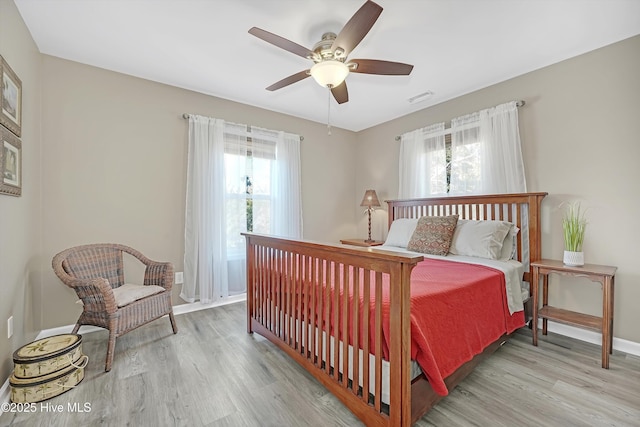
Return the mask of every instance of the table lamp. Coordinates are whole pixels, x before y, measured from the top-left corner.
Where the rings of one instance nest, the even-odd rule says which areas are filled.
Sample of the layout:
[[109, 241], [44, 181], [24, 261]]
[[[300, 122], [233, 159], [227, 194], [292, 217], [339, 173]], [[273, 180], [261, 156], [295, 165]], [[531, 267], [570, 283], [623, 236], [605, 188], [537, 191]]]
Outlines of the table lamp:
[[379, 207], [381, 206], [376, 193], [375, 190], [366, 190], [366, 191], [360, 206], [366, 207], [366, 211], [368, 214], [368, 239], [364, 242], [373, 242], [371, 235], [371, 213], [375, 207]]

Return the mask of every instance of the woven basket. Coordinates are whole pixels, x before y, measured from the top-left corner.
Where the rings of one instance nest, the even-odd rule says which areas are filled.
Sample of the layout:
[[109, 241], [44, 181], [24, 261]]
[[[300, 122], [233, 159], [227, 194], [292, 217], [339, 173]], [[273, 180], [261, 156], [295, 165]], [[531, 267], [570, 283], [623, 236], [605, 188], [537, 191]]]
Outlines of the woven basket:
[[14, 352], [13, 356], [14, 364], [14, 371], [9, 380], [11, 388], [11, 400], [15, 403], [30, 403], [42, 401], [56, 396], [65, 392], [79, 384], [84, 377], [84, 370], [88, 361], [88, 357], [82, 353], [82, 336], [77, 334], [63, 334], [35, 341], [24, 346]]
[[17, 378], [31, 378], [49, 374], [65, 368], [77, 362], [82, 356], [82, 336], [78, 334], [64, 334], [41, 339], [25, 345], [14, 352], [13, 356], [14, 366], [14, 376]]

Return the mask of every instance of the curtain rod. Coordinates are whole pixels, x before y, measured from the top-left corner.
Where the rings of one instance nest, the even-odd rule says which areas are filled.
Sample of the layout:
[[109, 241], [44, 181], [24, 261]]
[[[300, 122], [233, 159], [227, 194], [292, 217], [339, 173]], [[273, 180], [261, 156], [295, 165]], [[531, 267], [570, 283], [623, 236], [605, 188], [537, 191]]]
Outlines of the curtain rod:
[[[185, 119], [189, 119], [189, 116], [191, 116], [187, 113], [183, 113], [182, 118]], [[300, 139], [301, 142], [304, 141], [304, 135], [303, 137], [301, 134]]]
[[[518, 100], [520, 101], [516, 101], [516, 107], [521, 107], [525, 105], [527, 103], [523, 100]], [[401, 141], [401, 136], [396, 136], [395, 139], [395, 141]]]

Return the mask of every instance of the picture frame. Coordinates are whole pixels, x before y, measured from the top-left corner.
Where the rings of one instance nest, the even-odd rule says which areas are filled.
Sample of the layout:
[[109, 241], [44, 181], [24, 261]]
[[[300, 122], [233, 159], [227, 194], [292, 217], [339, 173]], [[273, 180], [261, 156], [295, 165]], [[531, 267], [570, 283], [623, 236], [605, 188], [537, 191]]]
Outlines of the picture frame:
[[22, 160], [21, 141], [11, 131], [0, 125], [0, 194], [5, 194], [15, 196], [21, 196], [22, 192]]
[[21, 134], [22, 110], [22, 85], [21, 81], [5, 60], [4, 58], [0, 56], [0, 123], [20, 138]]

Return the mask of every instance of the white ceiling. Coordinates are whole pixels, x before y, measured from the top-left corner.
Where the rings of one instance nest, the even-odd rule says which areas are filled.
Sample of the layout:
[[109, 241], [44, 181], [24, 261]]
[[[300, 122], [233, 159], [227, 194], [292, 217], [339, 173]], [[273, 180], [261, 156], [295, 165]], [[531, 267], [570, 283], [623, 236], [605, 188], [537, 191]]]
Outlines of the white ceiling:
[[[274, 92], [265, 91], [266, 87], [285, 77], [310, 67], [311, 62], [260, 40], [246, 32], [254, 25], [311, 49], [325, 31], [338, 32], [365, 0], [14, 0], [39, 49], [43, 53], [323, 123], [327, 120], [328, 91], [309, 78]], [[640, 0], [376, 0], [385, 9], [370, 32], [351, 54], [350, 58], [380, 59], [415, 64], [411, 76], [384, 76], [352, 74], [347, 78], [350, 101], [340, 106], [331, 99], [331, 121], [334, 126], [357, 131], [618, 41], [640, 33]], [[427, 91], [435, 93], [428, 101], [411, 105], [407, 99]]]

